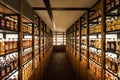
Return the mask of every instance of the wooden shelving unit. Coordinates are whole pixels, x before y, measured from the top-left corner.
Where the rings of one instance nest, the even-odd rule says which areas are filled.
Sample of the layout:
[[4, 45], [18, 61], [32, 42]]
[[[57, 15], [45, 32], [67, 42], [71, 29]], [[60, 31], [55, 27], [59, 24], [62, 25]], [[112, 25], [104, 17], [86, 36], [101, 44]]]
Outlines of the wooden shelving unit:
[[[100, 1], [92, 7], [71, 26], [66, 32], [67, 37], [66, 38], [67, 43], [66, 44], [66, 51], [71, 61], [71, 63], [74, 63], [73, 66], [75, 66], [78, 77], [79, 78], [83, 80], [111, 80], [109, 79], [115, 80], [119, 80], [120, 78], [119, 73], [120, 75], [119, 60], [119, 37], [120, 27], [117, 25], [120, 25], [120, 18], [119, 13], [120, 15], [120, 8], [119, 10], [120, 5], [120, 1], [118, 0], [102, 0]], [[74, 59], [80, 53], [79, 62], [77, 60], [75, 63]], [[75, 54], [76, 56], [73, 55], [74, 51], [74, 36], [75, 36], [76, 37], [75, 42]], [[79, 23], [80, 21], [78, 29], [76, 26], [78, 21]], [[78, 46], [77, 43], [81, 46], [80, 47], [76, 47]], [[74, 34], [74, 30], [76, 32], [75, 35]], [[79, 65], [78, 67], [75, 65]], [[78, 60], [78, 58], [75, 59]], [[78, 31], [78, 36], [77, 34]], [[79, 70], [80, 72], [77, 71]], [[79, 35], [79, 39], [78, 37]]]
[[1, 4], [0, 2], [0, 80], [21, 80], [25, 80], [32, 79], [30, 80], [37, 79], [42, 79], [42, 75], [44, 71], [48, 61], [52, 53], [53, 45], [53, 38], [51, 29], [46, 25], [36, 13], [34, 13], [34, 21], [33, 21], [26, 17], [22, 14], [22, 6], [21, 4], [20, 14], [14, 12], [13, 9], [6, 7], [5, 4]]

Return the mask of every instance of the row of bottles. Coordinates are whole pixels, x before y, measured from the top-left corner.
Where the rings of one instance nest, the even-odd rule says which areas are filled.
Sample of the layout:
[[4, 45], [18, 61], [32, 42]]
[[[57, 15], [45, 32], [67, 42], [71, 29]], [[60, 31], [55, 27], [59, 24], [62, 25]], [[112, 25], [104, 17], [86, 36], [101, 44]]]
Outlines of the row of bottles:
[[87, 55], [86, 51], [87, 47], [83, 45], [81, 47], [81, 54], [86, 55]]
[[17, 20], [14, 19], [10, 17], [4, 17], [1, 13], [0, 16], [0, 28], [2, 29], [11, 30], [18, 31], [18, 24]]
[[[111, 18], [111, 19], [107, 21], [106, 26], [106, 31], [111, 31], [120, 30], [119, 23], [120, 25], [120, 19], [118, 17], [115, 17]], [[98, 24], [91, 26], [90, 29], [90, 34], [97, 33], [101, 32], [101, 24], [96, 25]], [[84, 34], [84, 32], [85, 34], [84, 29], [82, 33]]]
[[35, 55], [36, 57], [39, 53], [39, 46], [37, 46], [39, 45], [35, 46]]
[[35, 39], [35, 45], [38, 45], [39, 43], [39, 39]]
[[120, 50], [120, 40], [119, 39], [117, 40], [107, 39], [106, 44], [106, 49], [108, 52], [112, 52], [117, 53], [119, 54]]
[[39, 55], [35, 57], [35, 67], [36, 69], [39, 65]]
[[32, 38], [24, 38], [23, 41], [23, 48], [27, 48], [32, 46]]
[[109, 53], [107, 54], [106, 55], [106, 68], [110, 70], [115, 73], [117, 73], [120, 78], [120, 57], [118, 57], [118, 59], [116, 54], [112, 54], [111, 52], [111, 54]]
[[119, 28], [120, 22], [120, 18], [116, 17], [113, 17], [109, 19], [106, 24], [106, 31], [111, 31], [120, 30], [120, 26]]
[[91, 20], [98, 17], [99, 16], [101, 16], [101, 10], [100, 9], [95, 12], [92, 12], [94, 13], [90, 15], [90, 20]]
[[34, 33], [35, 31], [35, 35], [39, 35], [39, 30], [37, 29], [35, 29]]
[[10, 73], [17, 68], [18, 64], [18, 53], [12, 53], [14, 54], [10, 54], [5, 57], [0, 57], [0, 80], [6, 76], [6, 75], [10, 75], [8, 74]]
[[94, 25], [90, 27], [89, 32], [90, 34], [99, 33], [101, 32], [101, 24], [97, 24], [99, 25]]
[[109, 72], [107, 70], [105, 75], [106, 79], [107, 80], [119, 80], [119, 79]]
[[29, 60], [32, 59], [32, 48], [28, 48], [24, 50], [23, 54], [23, 58], [22, 62], [24, 63]]
[[16, 51], [17, 49], [18, 44], [18, 40], [16, 39], [12, 39], [8, 38], [10, 39], [5, 39], [1, 38], [0, 41], [0, 55], [7, 53]]
[[86, 39], [81, 39], [81, 43], [82, 45], [86, 45], [87, 43]]
[[85, 68], [87, 64], [87, 60], [86, 56], [82, 55], [81, 56], [81, 61], [84, 66]]
[[82, 28], [81, 34], [84, 35], [88, 34], [87, 33], [87, 29], [86, 28]]
[[101, 62], [101, 50], [98, 50], [94, 48], [89, 48], [90, 58], [91, 58], [100, 64]]
[[[18, 39], [11, 38], [5, 39], [1, 38], [0, 41], [0, 55], [4, 55], [2, 54], [13, 52], [17, 50], [18, 48]], [[32, 43], [32, 39], [23, 39], [23, 48], [31, 47]], [[38, 43], [38, 42], [37, 41], [37, 43]]]
[[94, 78], [99, 80], [101, 77], [101, 67], [95, 63], [93, 61], [89, 60], [89, 67], [90, 73]]
[[90, 46], [93, 47], [97, 48], [101, 48], [101, 40], [99, 39], [91, 39], [89, 43]]
[[24, 33], [27, 33], [32, 34], [32, 26], [27, 24], [25, 24], [21, 25], [24, 27], [22, 29]]
[[[120, 3], [120, 1], [118, 0], [107, 0], [107, 5], [109, 2], [109, 5], [105, 6], [108, 8], [106, 9], [107, 11], [110, 10], [111, 8], [115, 8], [114, 7], [119, 5]], [[111, 3], [111, 1], [112, 1], [112, 2]]]
[[21, 80], [29, 80], [30, 76], [31, 76], [33, 71], [32, 66], [33, 68], [32, 64], [33, 66], [32, 62], [33, 64], [32, 60], [29, 62], [25, 65], [24, 64], [22, 75], [23, 75], [23, 79]]

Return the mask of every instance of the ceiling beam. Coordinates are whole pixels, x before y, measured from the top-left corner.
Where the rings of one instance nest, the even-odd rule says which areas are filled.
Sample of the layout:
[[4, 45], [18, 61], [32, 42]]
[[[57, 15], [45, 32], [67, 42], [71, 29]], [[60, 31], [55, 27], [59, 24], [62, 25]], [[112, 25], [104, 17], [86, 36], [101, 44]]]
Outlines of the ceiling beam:
[[[83, 8], [85, 7], [81, 8], [83, 7], [77, 8], [70, 7], [68, 8], [64, 7], [66, 8], [62, 7], [58, 7], [60, 8], [54, 7], [50, 9], [53, 10], [57, 10], [61, 11], [65, 10], [72, 11], [70, 10], [74, 11], [87, 10], [90, 8]], [[33, 7], [33, 10], [47, 10], [47, 8], [43, 7]]]
[[54, 21], [53, 15], [51, 7], [50, 2], [49, 0], [43, 0], [45, 5], [50, 18], [53, 25], [54, 29], [56, 29]]
[[52, 22], [53, 20], [53, 15], [51, 7], [50, 2], [49, 0], [43, 0], [46, 7], [46, 9], [48, 12], [49, 16], [51, 20]]

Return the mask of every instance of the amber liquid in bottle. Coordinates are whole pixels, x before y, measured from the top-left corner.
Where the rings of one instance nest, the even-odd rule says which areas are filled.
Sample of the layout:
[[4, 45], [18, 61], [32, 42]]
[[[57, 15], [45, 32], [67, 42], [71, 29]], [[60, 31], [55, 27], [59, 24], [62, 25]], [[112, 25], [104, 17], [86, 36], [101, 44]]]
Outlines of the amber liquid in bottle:
[[10, 72], [10, 67], [9, 63], [10, 63], [9, 59], [6, 59], [6, 73], [9, 74]]
[[18, 24], [16, 20], [15, 19], [14, 26], [14, 30], [17, 31], [18, 31]]
[[0, 39], [0, 55], [5, 53], [5, 51], [4, 46], [5, 48], [4, 44], [4, 40], [2, 39]]
[[5, 61], [2, 59], [0, 59], [0, 80], [2, 80], [2, 79], [5, 75], [6, 71], [5, 73]]
[[8, 53], [9, 48], [7, 47], [9, 47], [9, 43], [8, 40], [5, 40], [5, 53]]
[[11, 27], [10, 25], [11, 30], [14, 30], [14, 21], [12, 19], [10, 23]]
[[9, 19], [6, 19], [6, 28], [9, 30], [11, 30], [10, 26], [11, 28], [10, 21]]
[[1, 16], [0, 19], [0, 28], [4, 29], [5, 25], [5, 18]]
[[117, 65], [114, 59], [113, 58], [112, 65], [112, 71], [116, 73], [117, 73], [117, 69], [118, 71], [117, 66]]
[[13, 40], [12, 39], [8, 39], [11, 40], [9, 42], [10, 48], [9, 52], [13, 52]]

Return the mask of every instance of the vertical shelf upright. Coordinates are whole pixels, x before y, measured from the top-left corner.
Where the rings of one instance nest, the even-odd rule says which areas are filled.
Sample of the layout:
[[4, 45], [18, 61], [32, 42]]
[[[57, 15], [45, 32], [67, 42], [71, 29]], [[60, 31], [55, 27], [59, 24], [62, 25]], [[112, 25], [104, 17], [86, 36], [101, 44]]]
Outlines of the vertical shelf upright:
[[36, 13], [34, 16], [34, 42], [33, 40], [34, 44], [34, 55], [35, 57], [34, 56], [35, 64], [35, 69], [38, 68], [40, 60], [40, 19], [37, 15]]
[[81, 48], [81, 63], [85, 65], [83, 65], [86, 69], [87, 67], [87, 54], [88, 56], [87, 49], [87, 24], [86, 17], [87, 19], [86, 12], [80, 19], [81, 23], [80, 28], [81, 26], [81, 46], [80, 44]]

